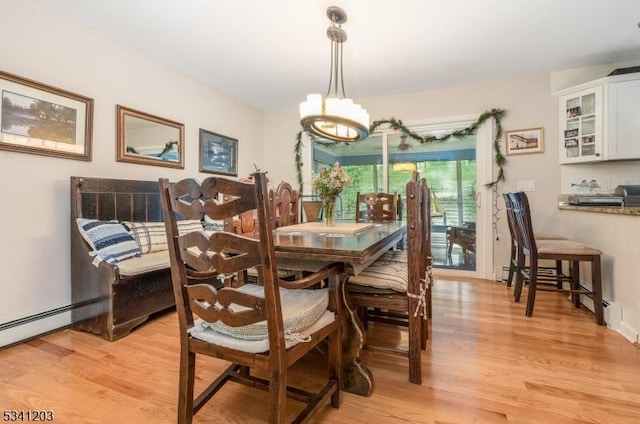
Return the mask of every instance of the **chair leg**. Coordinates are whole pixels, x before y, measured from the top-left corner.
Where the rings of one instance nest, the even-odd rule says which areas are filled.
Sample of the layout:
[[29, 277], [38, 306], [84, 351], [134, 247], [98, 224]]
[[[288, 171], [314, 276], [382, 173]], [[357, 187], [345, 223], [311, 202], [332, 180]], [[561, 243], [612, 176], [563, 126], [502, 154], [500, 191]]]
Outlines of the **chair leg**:
[[598, 325], [604, 325], [604, 313], [602, 301], [601, 270], [601, 259], [600, 255], [596, 255], [593, 259], [591, 267], [592, 275], [592, 289], [593, 295], [594, 309], [596, 317], [596, 321]]
[[286, 371], [280, 371], [286, 369], [286, 366], [282, 360], [280, 366], [276, 366], [270, 371], [269, 376], [270, 381], [269, 388], [269, 424], [281, 424], [285, 423], [286, 417], [286, 388], [287, 380]]
[[181, 354], [179, 376], [179, 380], [178, 415], [177, 420], [178, 424], [191, 424], [193, 419], [194, 411], [194, 395], [195, 365], [196, 355], [192, 352], [183, 351]]
[[330, 379], [334, 379], [337, 383], [337, 390], [331, 395], [331, 406], [336, 409], [340, 407], [341, 398], [340, 395], [341, 390], [342, 354], [342, 336], [341, 325], [335, 334], [330, 335], [328, 339], [328, 355]]
[[535, 300], [537, 284], [537, 279], [538, 267], [537, 260], [532, 259], [530, 264], [529, 287], [527, 298], [526, 316], [530, 317], [533, 315], [533, 311]]
[[581, 302], [580, 295], [578, 291], [580, 288], [580, 261], [572, 261], [571, 266], [572, 267], [571, 274], [571, 288], [573, 291], [571, 295], [572, 301], [575, 307], [579, 309]]
[[516, 274], [516, 281], [514, 289], [514, 298], [515, 302], [520, 302], [521, 295], [522, 289], [524, 282], [524, 275], [523, 277], [525, 259], [524, 257], [524, 253], [518, 250], [516, 268], [515, 270]]
[[408, 324], [409, 350], [408, 354], [409, 366], [409, 382], [416, 384], [422, 384], [421, 365], [421, 343], [422, 333], [421, 326], [426, 324], [422, 317], [418, 313], [415, 317], [412, 312], [416, 307], [416, 303], [414, 299], [410, 299], [409, 306]]
[[562, 272], [563, 274], [562, 261], [560, 260], [556, 260], [556, 269], [557, 283], [557, 287], [558, 289], [562, 289], [563, 287]]
[[512, 243], [511, 250], [509, 264], [509, 271], [507, 281], [507, 287], [511, 287], [513, 279], [516, 266], [516, 248]]

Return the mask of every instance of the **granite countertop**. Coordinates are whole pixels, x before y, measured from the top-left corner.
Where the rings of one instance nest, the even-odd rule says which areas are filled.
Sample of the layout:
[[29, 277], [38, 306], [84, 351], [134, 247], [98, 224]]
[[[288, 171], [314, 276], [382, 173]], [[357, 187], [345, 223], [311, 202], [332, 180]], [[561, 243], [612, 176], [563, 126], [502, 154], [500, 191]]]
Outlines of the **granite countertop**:
[[569, 205], [567, 200], [569, 195], [567, 194], [560, 194], [558, 197], [558, 209], [565, 210], [569, 210], [585, 212], [603, 213], [607, 214], [628, 215], [635, 215], [640, 216], [640, 207], [623, 207], [601, 206], [600, 207], [594, 206], [579, 206]]

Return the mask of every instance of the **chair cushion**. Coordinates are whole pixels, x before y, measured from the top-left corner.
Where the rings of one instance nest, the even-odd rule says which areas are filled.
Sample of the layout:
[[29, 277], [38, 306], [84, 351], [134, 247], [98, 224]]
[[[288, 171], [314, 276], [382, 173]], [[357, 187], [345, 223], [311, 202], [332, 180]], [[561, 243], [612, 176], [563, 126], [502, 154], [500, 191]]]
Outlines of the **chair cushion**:
[[408, 287], [408, 271], [406, 263], [396, 262], [388, 262], [378, 260], [368, 267], [358, 275], [349, 277], [349, 283], [351, 284], [372, 287], [379, 289], [391, 289], [400, 292], [406, 292]]
[[215, 220], [211, 219], [208, 215], [205, 214], [203, 220], [203, 227], [205, 231], [213, 232], [214, 231], [224, 231], [224, 220]]
[[[291, 290], [280, 288], [280, 293], [282, 313], [285, 335], [297, 333], [312, 325], [327, 309], [329, 302], [328, 289], [306, 290]], [[233, 337], [246, 340], [262, 340], [268, 338], [267, 320], [238, 327], [231, 327], [220, 321], [206, 324], [212, 329], [223, 334]], [[256, 284], [247, 284], [238, 288], [238, 291], [264, 298], [264, 287]], [[235, 312], [245, 309], [245, 307], [232, 304], [228, 308]]]
[[119, 222], [115, 220], [107, 221], [102, 221], [94, 219], [78, 218], [76, 220], [80, 234], [92, 249], [91, 255], [95, 256], [93, 263], [96, 267], [102, 261], [113, 264], [126, 259], [138, 256], [141, 254], [140, 248], [134, 239]]
[[376, 262], [394, 262], [407, 264], [408, 260], [408, 256], [407, 250], [390, 250], [382, 255]]
[[534, 236], [535, 240], [567, 240], [567, 238], [563, 236], [551, 233], [535, 233]]
[[[137, 222], [123, 221], [123, 225], [128, 229], [135, 240], [138, 244], [142, 254], [156, 252], [168, 249], [165, 226], [164, 222]], [[177, 221], [178, 231], [180, 235], [195, 231], [202, 231], [203, 227], [202, 222], [198, 220], [183, 220]]]
[[558, 254], [581, 255], [601, 255], [602, 251], [582, 243], [566, 240], [542, 240], [536, 243], [537, 250], [539, 255]]
[[[250, 353], [261, 353], [269, 350], [269, 340], [266, 338], [259, 340], [246, 340], [226, 335], [214, 330], [210, 328], [209, 324], [201, 319], [194, 320], [194, 326], [189, 331], [190, 335], [195, 338], [217, 345]], [[285, 338], [285, 345], [287, 349], [291, 348], [301, 342], [303, 338], [316, 332], [335, 321], [335, 314], [331, 311], [325, 310], [318, 320], [317, 320], [309, 327], [299, 332], [300, 337], [290, 338]]]

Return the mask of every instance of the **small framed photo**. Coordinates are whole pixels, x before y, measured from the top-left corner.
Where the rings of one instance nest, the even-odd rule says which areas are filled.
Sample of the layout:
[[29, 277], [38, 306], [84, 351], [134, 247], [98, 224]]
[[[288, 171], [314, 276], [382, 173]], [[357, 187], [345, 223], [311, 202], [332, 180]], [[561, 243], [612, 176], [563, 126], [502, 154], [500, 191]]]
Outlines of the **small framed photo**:
[[564, 131], [564, 135], [565, 139], [572, 138], [574, 138], [578, 136], [578, 130], [576, 127], [575, 129], [571, 129], [567, 130]]
[[564, 142], [564, 147], [566, 148], [577, 147], [578, 145], [578, 139], [576, 138], [572, 138], [570, 139], [565, 139]]
[[581, 107], [579, 106], [575, 107], [569, 108], [566, 110], [566, 118], [575, 118], [581, 116], [582, 112], [581, 111]]
[[0, 133], [0, 149], [10, 151], [87, 161], [91, 161], [93, 104], [93, 99], [18, 76], [0, 71], [1, 120]]
[[234, 176], [238, 176], [238, 140], [226, 136], [202, 129], [200, 129], [199, 160], [199, 168], [200, 172], [219, 174]]
[[536, 153], [544, 153], [544, 135], [543, 128], [534, 128], [532, 129], [527, 129], [508, 131], [506, 133], [506, 154], [510, 155]]

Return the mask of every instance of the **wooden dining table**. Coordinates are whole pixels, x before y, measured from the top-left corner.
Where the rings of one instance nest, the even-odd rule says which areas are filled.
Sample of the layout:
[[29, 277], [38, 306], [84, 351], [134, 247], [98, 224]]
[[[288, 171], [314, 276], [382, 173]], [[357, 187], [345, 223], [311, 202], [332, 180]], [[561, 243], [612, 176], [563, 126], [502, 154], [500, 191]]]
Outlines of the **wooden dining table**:
[[[274, 240], [278, 266], [293, 270], [310, 270], [316, 265], [320, 266], [329, 263], [340, 262], [344, 264], [347, 275], [357, 275], [380, 256], [393, 247], [401, 240], [406, 232], [406, 222], [374, 223], [356, 223], [352, 221], [337, 221], [333, 226], [327, 226], [322, 222], [311, 222], [281, 227], [274, 231]], [[343, 362], [342, 389], [348, 392], [368, 397], [373, 392], [373, 377], [371, 372], [361, 361], [360, 352], [364, 344], [365, 334], [354, 310], [349, 306], [345, 285], [342, 285], [343, 317]]]

